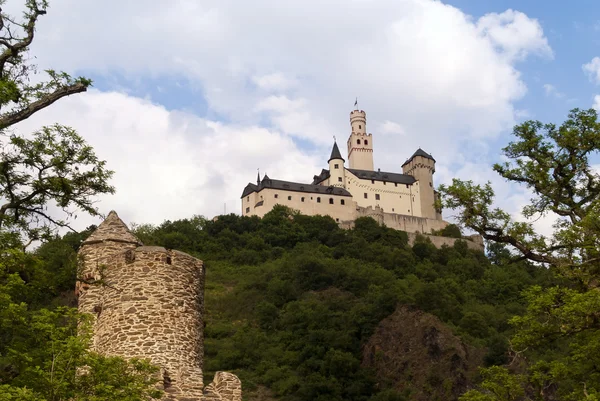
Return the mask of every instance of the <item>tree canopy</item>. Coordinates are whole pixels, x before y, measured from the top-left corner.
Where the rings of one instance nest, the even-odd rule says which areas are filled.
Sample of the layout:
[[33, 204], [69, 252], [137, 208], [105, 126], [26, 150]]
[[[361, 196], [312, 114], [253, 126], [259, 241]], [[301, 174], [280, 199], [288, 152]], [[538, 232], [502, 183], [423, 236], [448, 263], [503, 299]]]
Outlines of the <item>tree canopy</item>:
[[[596, 111], [574, 109], [560, 126], [533, 121], [528, 121], [516, 126], [513, 131], [514, 140], [502, 150], [507, 162], [493, 165], [494, 170], [507, 181], [525, 186], [532, 192], [532, 198], [522, 211], [523, 216], [530, 218], [538, 216], [557, 216], [553, 232], [548, 236], [536, 231], [531, 221], [515, 221], [508, 212], [493, 206], [495, 194], [490, 183], [482, 185], [454, 178], [452, 185], [439, 187], [443, 206], [455, 210], [460, 223], [482, 235], [485, 239], [506, 245], [515, 258], [527, 259], [545, 266], [557, 276], [557, 285], [548, 289], [535, 286], [527, 291], [528, 308], [526, 313], [511, 320], [517, 331], [510, 344], [516, 363], [526, 361], [526, 373], [507, 379], [507, 371], [488, 372], [482, 389], [465, 395], [464, 400], [513, 400], [530, 399], [597, 400], [600, 395], [600, 270], [600, 176], [591, 159], [600, 152], [600, 125]], [[507, 390], [498, 392], [491, 387]], [[508, 391], [517, 387], [521, 391]]]
[[[161, 395], [155, 389], [157, 368], [144, 361], [101, 356], [90, 350], [90, 329], [86, 318], [71, 307], [77, 264], [75, 254], [81, 239], [76, 233], [59, 238], [54, 234], [58, 228], [69, 227], [68, 217], [77, 217], [77, 213], [99, 214], [94, 202], [97, 195], [115, 192], [108, 182], [112, 174], [85, 141], [71, 128], [56, 124], [42, 127], [34, 133], [19, 133], [17, 125], [66, 96], [86, 91], [92, 82], [84, 77], [74, 78], [63, 72], [45, 71], [45, 79], [31, 79], [37, 68], [30, 62], [29, 47], [33, 41], [39, 18], [46, 14], [48, 3], [44, 0], [25, 0], [23, 18], [16, 18], [0, 11], [0, 400], [62, 401], [67, 400], [117, 400], [140, 401]], [[26, 252], [27, 245], [36, 240], [46, 241], [34, 252]]]

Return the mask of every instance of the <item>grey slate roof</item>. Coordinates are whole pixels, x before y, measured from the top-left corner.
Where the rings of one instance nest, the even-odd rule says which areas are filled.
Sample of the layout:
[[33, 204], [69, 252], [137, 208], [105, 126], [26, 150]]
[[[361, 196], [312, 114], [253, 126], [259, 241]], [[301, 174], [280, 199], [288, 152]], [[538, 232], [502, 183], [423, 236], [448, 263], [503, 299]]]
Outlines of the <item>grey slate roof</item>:
[[242, 195], [241, 194], [241, 198], [243, 198], [250, 194], [254, 192], [258, 192], [259, 188], [258, 185], [250, 183], [244, 188]]
[[271, 179], [267, 177], [261, 181], [260, 186], [251, 183], [246, 186], [242, 194], [242, 198], [253, 192], [259, 192], [263, 189], [268, 188], [298, 192], [313, 193], [327, 195], [352, 196], [348, 191], [342, 188], [330, 186], [307, 184]]
[[336, 142], [334, 142], [330, 158], [329, 158], [328, 162], [335, 159], [339, 159], [343, 161], [345, 161], [341, 155], [341, 154]]
[[418, 148], [418, 150], [408, 159], [404, 162], [402, 166], [403, 166], [409, 163], [413, 158], [417, 156], [421, 156], [428, 159], [432, 160], [435, 162], [437, 161], [429, 154], [424, 151], [420, 148]]
[[321, 173], [319, 175], [315, 175], [313, 178], [313, 180], [312, 184], [314, 185], [318, 184], [331, 176], [329, 170], [325, 169], [322, 169]]
[[404, 174], [385, 172], [377, 171], [373, 171], [353, 169], [346, 169], [356, 176], [361, 179], [368, 179], [372, 180], [389, 182], [403, 184], [413, 184], [416, 180], [413, 176]]

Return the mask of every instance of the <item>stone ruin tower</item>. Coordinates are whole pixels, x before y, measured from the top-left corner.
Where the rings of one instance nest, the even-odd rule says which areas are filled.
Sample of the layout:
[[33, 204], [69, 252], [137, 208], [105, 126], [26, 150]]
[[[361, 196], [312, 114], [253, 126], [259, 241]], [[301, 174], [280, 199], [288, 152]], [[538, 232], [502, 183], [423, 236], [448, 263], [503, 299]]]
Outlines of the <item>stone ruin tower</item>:
[[145, 358], [161, 368], [165, 399], [178, 401], [215, 400], [241, 401], [241, 383], [235, 375], [218, 371], [212, 383], [205, 387], [203, 383], [203, 350], [204, 266], [203, 262], [185, 253], [154, 246], [144, 246], [129, 230], [115, 212], [111, 211], [104, 222], [83, 242], [79, 252], [83, 264], [79, 275], [84, 279], [77, 283], [78, 311], [93, 315], [93, 337], [92, 348], [97, 352], [108, 355]]

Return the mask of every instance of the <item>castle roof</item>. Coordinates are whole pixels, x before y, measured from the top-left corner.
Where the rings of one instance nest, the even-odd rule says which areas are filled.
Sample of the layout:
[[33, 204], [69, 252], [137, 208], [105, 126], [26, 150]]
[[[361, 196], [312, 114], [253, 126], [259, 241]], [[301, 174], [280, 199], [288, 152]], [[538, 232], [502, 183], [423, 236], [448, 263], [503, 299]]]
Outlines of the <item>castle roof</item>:
[[98, 227], [82, 244], [93, 242], [109, 240], [134, 243], [139, 245], [143, 245], [139, 239], [131, 232], [123, 221], [119, 217], [115, 211], [110, 211], [106, 218]]
[[420, 156], [434, 161], [435, 163], [435, 159], [429, 154], [424, 151], [420, 148], [418, 148], [418, 150], [408, 159], [404, 162], [402, 166], [403, 166], [411, 162], [414, 157]]
[[268, 188], [295, 192], [314, 193], [327, 195], [348, 196], [353, 196], [346, 189], [330, 186], [299, 183], [287, 181], [271, 179], [267, 177], [267, 179], [263, 178], [260, 186], [252, 184], [248, 184], [244, 190], [242, 198], [253, 192], [259, 192], [263, 189]]
[[372, 180], [389, 182], [403, 184], [413, 184], [416, 180], [413, 176], [404, 174], [386, 172], [352, 169], [346, 169], [360, 179], [367, 179]]
[[322, 169], [321, 173], [319, 175], [315, 175], [313, 178], [313, 180], [312, 185], [316, 185], [328, 178], [330, 177], [330, 174], [329, 170], [325, 169]]
[[336, 142], [334, 142], [334, 143], [330, 157], [328, 161], [328, 162], [335, 159], [339, 159], [343, 161], [345, 161], [341, 155], [341, 154]]

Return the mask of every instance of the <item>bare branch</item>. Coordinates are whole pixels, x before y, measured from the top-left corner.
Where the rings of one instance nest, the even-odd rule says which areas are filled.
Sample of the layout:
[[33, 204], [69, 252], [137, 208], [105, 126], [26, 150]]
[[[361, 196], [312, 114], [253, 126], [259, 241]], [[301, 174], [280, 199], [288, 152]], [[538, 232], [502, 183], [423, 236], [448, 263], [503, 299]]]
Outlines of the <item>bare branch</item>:
[[54, 92], [47, 95], [43, 98], [37, 101], [32, 103], [27, 107], [12, 114], [6, 116], [0, 120], [0, 130], [13, 125], [28, 118], [35, 113], [49, 106], [61, 98], [74, 94], [85, 92], [87, 89], [87, 85], [79, 82], [72, 85], [66, 86], [57, 90]]

